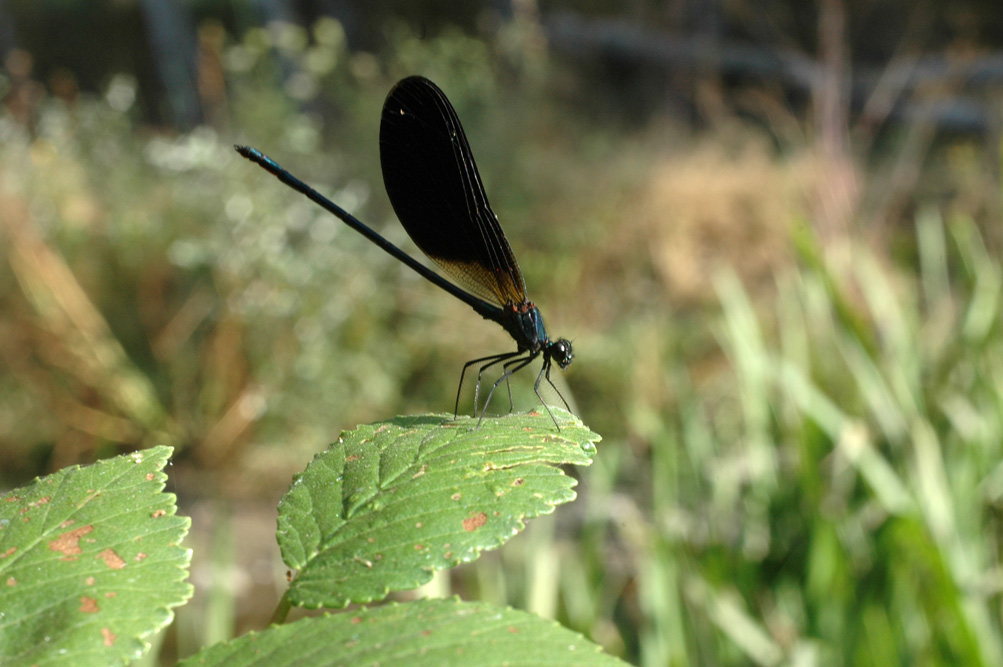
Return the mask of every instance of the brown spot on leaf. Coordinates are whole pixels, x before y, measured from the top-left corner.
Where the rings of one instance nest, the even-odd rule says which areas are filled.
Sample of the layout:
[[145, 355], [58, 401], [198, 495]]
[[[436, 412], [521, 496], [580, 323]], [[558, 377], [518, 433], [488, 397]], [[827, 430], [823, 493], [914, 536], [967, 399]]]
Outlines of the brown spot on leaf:
[[67, 519], [60, 523], [60, 528], [66, 528], [75, 523], [75, 520], [71, 519]]
[[424, 545], [419, 543], [420, 544], [415, 544], [414, 548], [416, 551], [420, 551], [426, 548], [425, 547]]
[[125, 561], [112, 549], [105, 549], [96, 556], [98, 558], [104, 561], [105, 565], [113, 569], [121, 569], [125, 567]]
[[153, 473], [148, 473], [146, 476], [146, 480], [149, 481], [151, 481], [155, 479], [155, 474]]
[[356, 625], [362, 622], [362, 618], [357, 616], [356, 616], [351, 619], [351, 624]]
[[112, 591], [111, 591], [104, 593], [104, 597], [109, 598], [117, 597], [117, 593]]
[[94, 530], [94, 526], [89, 524], [64, 533], [55, 539], [49, 542], [49, 549], [61, 553], [65, 556], [74, 556], [79, 554], [83, 551], [79, 546], [80, 538]]
[[88, 586], [93, 586], [95, 583], [95, 578], [92, 576], [85, 578], [85, 584]]
[[86, 596], [82, 596], [80, 599], [81, 605], [79, 611], [86, 613], [95, 613], [99, 611], [96, 598]]
[[151, 514], [151, 518], [158, 518], [165, 515], [166, 511], [162, 509], [157, 510]]
[[14, 577], [9, 577], [6, 581], [7, 586], [11, 587], [16, 586], [18, 582], [17, 581]]
[[416, 521], [415, 528], [419, 529], [423, 527], [423, 522], [419, 522], [421, 521], [417, 522]]
[[17, 552], [18, 548], [19, 547], [13, 546], [0, 554], [0, 558], [5, 558]]
[[486, 524], [487, 520], [487, 516], [483, 511], [474, 516], [463, 519], [463, 527], [466, 532], [471, 532]]
[[456, 501], [460, 500], [462, 498], [462, 494], [458, 492], [457, 492], [453, 494], [452, 493], [451, 500]]
[[104, 645], [109, 647], [114, 645], [117, 636], [113, 633], [106, 627], [101, 629]]
[[526, 482], [524, 478], [517, 478], [512, 482], [512, 486], [516, 486], [517, 487], [522, 485]]
[[514, 626], [509, 626], [507, 629], [509, 633], [515, 634], [519, 634], [521, 632], [519, 628]]
[[359, 459], [359, 456], [354, 454], [346, 457], [346, 462], [353, 462]]
[[138, 552], [134, 559], [138, 562], [143, 560], [147, 558], [147, 554], [143, 552]]
[[16, 496], [9, 496], [5, 498], [6, 503], [7, 502], [16, 502], [21, 499], [20, 498]]

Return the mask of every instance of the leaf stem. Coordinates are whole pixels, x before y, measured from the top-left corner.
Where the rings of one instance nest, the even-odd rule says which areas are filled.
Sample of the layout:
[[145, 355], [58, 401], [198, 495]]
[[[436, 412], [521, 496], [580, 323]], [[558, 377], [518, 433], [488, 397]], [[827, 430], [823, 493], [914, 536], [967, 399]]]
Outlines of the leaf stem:
[[274, 624], [277, 625], [284, 623], [291, 608], [291, 603], [288, 598], [288, 590], [283, 595], [278, 604], [274, 612], [270, 621], [270, 625]]

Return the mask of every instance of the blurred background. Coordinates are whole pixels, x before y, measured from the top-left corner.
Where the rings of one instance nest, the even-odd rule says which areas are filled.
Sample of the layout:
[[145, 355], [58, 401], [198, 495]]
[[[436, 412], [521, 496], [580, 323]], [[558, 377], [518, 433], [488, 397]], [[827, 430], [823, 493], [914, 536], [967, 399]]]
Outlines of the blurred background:
[[[24, 484], [38, 474], [155, 444], [177, 447], [169, 485], [193, 523], [195, 598], [157, 642], [161, 661], [187, 656], [205, 644], [265, 626], [286, 582], [274, 539], [276, 503], [296, 472], [348, 427], [401, 414], [451, 411], [463, 361], [512, 348], [510, 337], [231, 150], [234, 142], [254, 145], [418, 257], [385, 198], [378, 161], [378, 113], [393, 82], [422, 73], [443, 87], [461, 118], [491, 199], [552, 334], [574, 340], [576, 362], [556, 381], [585, 423], [604, 437], [593, 467], [577, 471], [579, 498], [480, 560], [439, 576], [423, 591], [512, 605], [557, 619], [632, 663], [645, 665], [1002, 664], [1003, 365], [1000, 154], [1003, 113], [1003, 14], [994, 0], [791, 0], [477, 1], [215, 0], [0, 0], [0, 489]], [[512, 381], [517, 410], [536, 407], [531, 372]]]

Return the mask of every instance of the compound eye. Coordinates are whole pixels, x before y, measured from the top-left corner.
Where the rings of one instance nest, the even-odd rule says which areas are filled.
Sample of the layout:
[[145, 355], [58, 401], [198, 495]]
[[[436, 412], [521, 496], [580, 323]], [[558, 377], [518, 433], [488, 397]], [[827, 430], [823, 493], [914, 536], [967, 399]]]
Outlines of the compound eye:
[[558, 365], [562, 369], [566, 368], [572, 361], [573, 355], [571, 343], [566, 339], [560, 339], [553, 344], [550, 351], [551, 357]]

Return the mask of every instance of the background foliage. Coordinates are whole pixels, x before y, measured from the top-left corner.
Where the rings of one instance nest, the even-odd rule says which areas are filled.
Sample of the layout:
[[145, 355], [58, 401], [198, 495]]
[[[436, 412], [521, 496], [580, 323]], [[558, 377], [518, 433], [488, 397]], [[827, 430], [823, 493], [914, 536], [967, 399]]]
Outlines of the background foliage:
[[[578, 504], [535, 522], [506, 548], [434, 581], [425, 591], [512, 605], [558, 619], [632, 662], [645, 664], [852, 663], [998, 664], [1002, 660], [1000, 547], [1003, 417], [998, 102], [990, 67], [981, 79], [928, 79], [918, 88], [893, 86], [902, 65], [942, 58], [961, 68], [992, 61], [992, 36], [973, 27], [980, 3], [915, 3], [882, 26], [870, 4], [827, 0], [793, 14], [767, 8], [757, 16], [719, 11], [722, 55], [739, 39], [817, 64], [813, 89], [737, 71], [632, 59], [653, 30], [659, 44], [684, 44], [700, 13], [669, 15], [644, 2], [622, 15], [595, 2], [584, 23], [557, 23], [558, 4], [515, 3], [516, 11], [416, 17], [403, 10], [354, 25], [325, 18], [264, 28], [246, 5], [191, 4], [201, 118], [185, 125], [169, 90], [151, 91], [147, 70], [112, 59], [103, 74], [80, 74], [30, 27], [81, 16], [74, 2], [16, 6], [21, 44], [5, 56], [0, 137], [0, 469], [0, 485], [13, 488], [41, 472], [158, 443], [179, 448], [170, 476], [193, 531], [197, 599], [179, 611], [163, 655], [186, 657], [204, 644], [265, 623], [285, 584], [273, 537], [275, 504], [295, 471], [347, 426], [396, 414], [448, 409], [463, 360], [509, 348], [508, 338], [233, 153], [231, 143], [254, 144], [401, 245], [414, 250], [384, 199], [377, 159], [378, 112], [389, 86], [404, 74], [422, 73], [443, 86], [462, 118], [488, 190], [552, 332], [575, 340], [576, 359], [561, 385], [586, 423], [603, 437], [594, 466], [582, 473]], [[869, 72], [880, 75], [864, 95], [824, 83]], [[568, 48], [575, 26], [592, 28], [603, 49]], [[533, 405], [531, 381], [515, 382], [517, 407]]]

